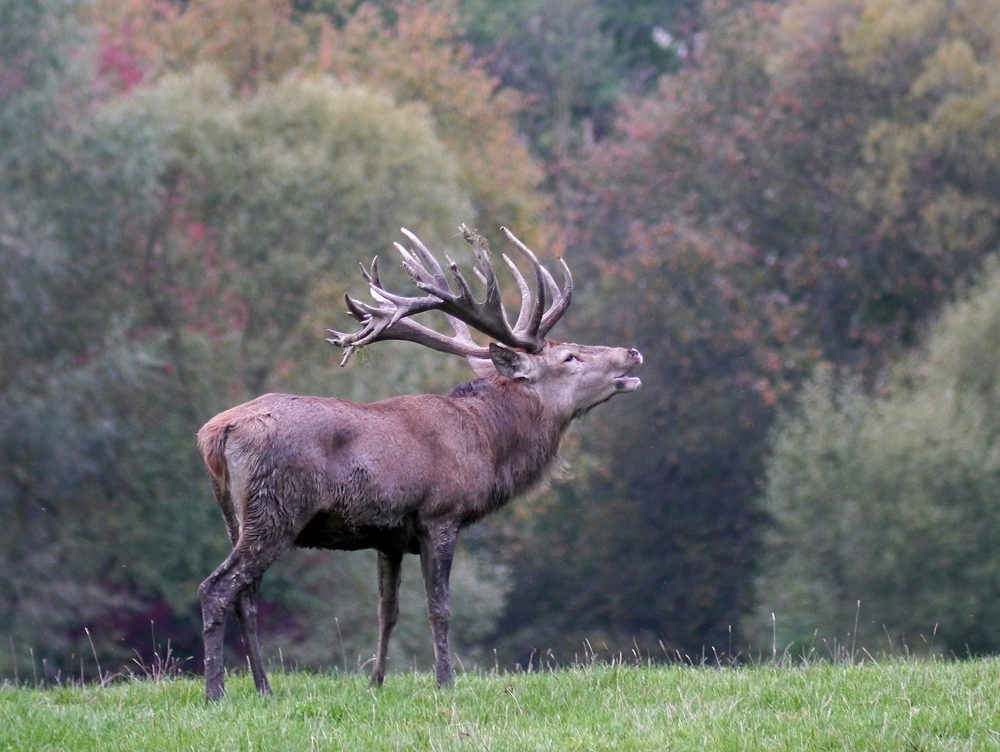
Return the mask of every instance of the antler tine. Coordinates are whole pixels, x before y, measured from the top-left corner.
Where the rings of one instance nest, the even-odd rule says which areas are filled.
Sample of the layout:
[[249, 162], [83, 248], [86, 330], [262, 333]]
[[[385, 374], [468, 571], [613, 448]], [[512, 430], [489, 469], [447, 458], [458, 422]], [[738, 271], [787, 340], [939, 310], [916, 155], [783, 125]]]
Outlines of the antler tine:
[[487, 300], [499, 297], [499, 290], [489, 253], [489, 243], [485, 238], [470, 230], [466, 225], [462, 224], [459, 229], [464, 238], [471, 246], [477, 261], [476, 273], [486, 288]]
[[348, 309], [347, 314], [359, 321], [363, 321], [368, 315], [361, 308], [364, 304], [351, 298], [349, 294], [345, 293], [345, 302]]
[[[341, 368], [342, 367], [346, 366], [354, 352], [356, 348], [353, 346], [345, 346], [344, 355], [340, 363]], [[338, 344], [339, 338], [327, 338], [326, 341], [331, 345], [342, 346]], [[336, 335], [343, 334], [328, 329], [328, 332]]]
[[370, 270], [365, 268], [364, 264], [359, 264], [363, 275], [369, 285], [381, 286], [378, 271], [378, 266], [377, 264], [378, 258], [376, 255], [372, 260]]
[[[489, 316], [502, 322], [502, 327], [505, 334], [511, 336], [516, 340], [521, 339], [521, 330], [515, 328], [511, 329], [506, 311], [503, 305], [498, 283], [489, 250], [489, 241], [462, 224], [459, 229], [465, 240], [471, 244], [477, 260], [477, 265], [473, 270], [486, 289], [486, 298], [481, 307], [489, 312]], [[515, 346], [534, 349], [537, 345], [533, 342], [528, 343], [518, 342]]]
[[517, 321], [514, 327], [516, 331], [522, 331], [526, 327], [531, 309], [531, 304], [532, 298], [530, 290], [523, 276], [512, 260], [504, 253], [503, 257], [515, 278], [519, 289], [521, 300], [521, 305]]
[[544, 337], [548, 332], [559, 320], [564, 314], [570, 305], [574, 288], [572, 276], [568, 266], [563, 259], [559, 257], [564, 283], [561, 293], [555, 286], [555, 281], [546, 270], [546, 277], [553, 290], [553, 303], [542, 319], [539, 331], [539, 336]]
[[536, 296], [531, 305], [531, 311], [525, 332], [527, 336], [542, 339], [544, 335], [539, 335], [539, 329], [545, 307], [545, 272], [534, 253], [507, 228], [502, 225], [501, 230], [510, 241], [516, 246], [532, 265], [535, 274], [536, 290]]
[[[436, 282], [439, 288], [450, 289], [441, 267], [415, 234], [405, 228], [401, 228], [402, 232], [411, 240], [423, 259], [417, 259], [414, 254], [397, 242], [393, 244], [404, 259], [404, 267], [413, 279], [414, 273], [422, 274], [425, 282]], [[455, 334], [456, 339], [466, 344], [478, 347], [472, 338], [470, 330], [466, 324], [453, 316], [445, 314]], [[430, 271], [427, 270], [426, 266], [430, 266]]]
[[[449, 288], [447, 279], [437, 260], [416, 235], [406, 228], [401, 228], [401, 232], [409, 239], [420, 256], [425, 268], [429, 267], [429, 276], [442, 288]], [[462, 321], [446, 313], [447, 318], [455, 333], [455, 338], [472, 345], [478, 347], [473, 340], [468, 326]], [[399, 243], [395, 243], [400, 252], [404, 250]]]
[[446, 254], [444, 254], [449, 270], [459, 287], [460, 291], [459, 295], [455, 297], [456, 301], [462, 302], [466, 304], [474, 303], [474, 299], [472, 291], [457, 264]]
[[[541, 317], [536, 332], [538, 337], [543, 338], [565, 313], [570, 304], [574, 287], [571, 273], [566, 262], [561, 258], [557, 259], [560, 264], [564, 282], [561, 292], [554, 279], [545, 267], [540, 264], [532, 251], [509, 231], [506, 227], [501, 227], [504, 233], [532, 263], [535, 270], [539, 290], [541, 290], [541, 279], [544, 279], [545, 286], [549, 289], [553, 300], [552, 304]], [[539, 308], [545, 308], [543, 303]]]
[[502, 343], [534, 352], [540, 351], [544, 344], [529, 327], [511, 329], [504, 307], [495, 272], [489, 253], [489, 245], [486, 240], [463, 224], [459, 228], [465, 240], [471, 244], [478, 263], [478, 271], [482, 280], [486, 287], [486, 298], [481, 305], [469, 299], [470, 306], [475, 309], [472, 316], [466, 319], [469, 324], [494, 337]]
[[[447, 288], [448, 286], [447, 279], [441, 267], [436, 259], [417, 236], [406, 228], [401, 228], [401, 232], [413, 243], [414, 247], [420, 255], [424, 264], [430, 267], [430, 274], [440, 287]], [[397, 247], [400, 247], [397, 242]]]
[[554, 302], [559, 298], [560, 294], [559, 288], [552, 275], [544, 266], [540, 266], [546, 285], [546, 287], [553, 302]]
[[[399, 243], [394, 243], [394, 246], [401, 256], [402, 260], [401, 264], [411, 278], [411, 279], [418, 278], [427, 283], [432, 284], [438, 281], [427, 271], [416, 257], [412, 253]], [[447, 283], [438, 286], [447, 287]]]

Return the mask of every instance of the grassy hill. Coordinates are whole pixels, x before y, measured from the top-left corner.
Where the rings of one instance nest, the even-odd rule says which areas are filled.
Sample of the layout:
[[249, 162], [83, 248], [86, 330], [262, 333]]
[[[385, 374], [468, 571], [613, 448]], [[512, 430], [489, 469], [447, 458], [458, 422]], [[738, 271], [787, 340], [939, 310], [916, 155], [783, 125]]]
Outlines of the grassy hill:
[[231, 676], [224, 702], [207, 705], [200, 680], [130, 681], [110, 685], [40, 689], [6, 686], [0, 689], [0, 750], [226, 750], [698, 750], [1000, 750], [1000, 660], [930, 661], [893, 659], [882, 663], [848, 666], [824, 663], [789, 668], [768, 666], [738, 668], [594, 666], [534, 674], [462, 674], [452, 690], [436, 691], [430, 673], [393, 674], [381, 690], [373, 690], [361, 675], [273, 674], [274, 697], [259, 698], [246, 675]]

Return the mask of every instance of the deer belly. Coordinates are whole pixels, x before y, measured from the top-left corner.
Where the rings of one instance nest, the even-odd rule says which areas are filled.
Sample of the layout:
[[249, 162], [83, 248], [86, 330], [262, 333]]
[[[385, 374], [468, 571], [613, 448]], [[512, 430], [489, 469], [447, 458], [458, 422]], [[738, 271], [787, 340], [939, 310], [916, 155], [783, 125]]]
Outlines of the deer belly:
[[419, 541], [417, 537], [415, 521], [412, 515], [407, 516], [400, 525], [389, 527], [369, 525], [350, 525], [344, 517], [334, 512], [320, 512], [315, 515], [297, 537], [294, 543], [295, 547], [335, 550], [388, 549], [403, 550], [409, 553], [419, 553]]

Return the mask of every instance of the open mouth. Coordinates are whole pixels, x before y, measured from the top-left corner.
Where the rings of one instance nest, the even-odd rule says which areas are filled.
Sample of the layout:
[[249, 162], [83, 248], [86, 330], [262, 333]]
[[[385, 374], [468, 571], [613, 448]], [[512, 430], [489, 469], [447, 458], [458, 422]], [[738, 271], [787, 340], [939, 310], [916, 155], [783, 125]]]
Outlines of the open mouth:
[[628, 375], [630, 372], [643, 363], [643, 356], [636, 350], [631, 350], [629, 354], [635, 358], [636, 362], [613, 380], [616, 392], [629, 392], [634, 391], [641, 386], [641, 379]]

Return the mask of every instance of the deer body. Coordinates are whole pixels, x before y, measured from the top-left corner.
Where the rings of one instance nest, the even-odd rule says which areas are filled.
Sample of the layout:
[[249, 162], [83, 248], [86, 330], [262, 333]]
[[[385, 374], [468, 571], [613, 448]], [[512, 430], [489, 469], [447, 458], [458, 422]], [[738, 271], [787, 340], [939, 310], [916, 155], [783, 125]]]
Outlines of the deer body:
[[[257, 593], [263, 574], [281, 552], [292, 546], [345, 550], [372, 548], [379, 552], [379, 636], [372, 681], [382, 683], [389, 637], [398, 616], [398, 588], [403, 553], [419, 554], [433, 633], [438, 684], [451, 682], [448, 581], [458, 533], [544, 480], [557, 455], [561, 437], [573, 419], [616, 394], [637, 389], [639, 380], [626, 374], [643, 361], [638, 351], [540, 341], [532, 353], [496, 346], [476, 349], [458, 321], [455, 339], [444, 342], [407, 319], [403, 335], [391, 328], [398, 310], [389, 307], [383, 328], [372, 335], [373, 310], [348, 298], [348, 304], [367, 327], [355, 335], [340, 335], [334, 343], [351, 349], [381, 338], [430, 339], [434, 348], [464, 354], [485, 377], [458, 387], [446, 396], [405, 396], [367, 405], [329, 398], [268, 394], [219, 414], [199, 430], [198, 441], [234, 548], [230, 556], [199, 588], [204, 620], [206, 691], [211, 700], [223, 694], [222, 637], [227, 610], [235, 608], [258, 691], [270, 692], [256, 631]], [[441, 283], [443, 275], [420, 268], [410, 276]], [[374, 265], [370, 279], [375, 297], [392, 296], [379, 286]], [[533, 317], [535, 329], [546, 321], [539, 310]], [[540, 273], [536, 300], [545, 300]], [[512, 344], [531, 347], [500, 330]], [[476, 319], [477, 328], [489, 330], [489, 324]], [[528, 294], [518, 274], [523, 297]]]
[[301, 505], [277, 505], [270, 514], [292, 517], [287, 523], [299, 530], [296, 546], [345, 550], [399, 547], [409, 553], [418, 553], [414, 526], [444, 515], [458, 518], [460, 528], [476, 522], [537, 482], [555, 457], [563, 429], [557, 416], [546, 414], [536, 396], [496, 377], [460, 387], [452, 397], [425, 395], [400, 397], [373, 404], [358, 404], [341, 400], [270, 393], [215, 417], [200, 432], [199, 439], [217, 483], [226, 487], [241, 533], [247, 524], [249, 488], [266, 484], [274, 493], [303, 498]]

